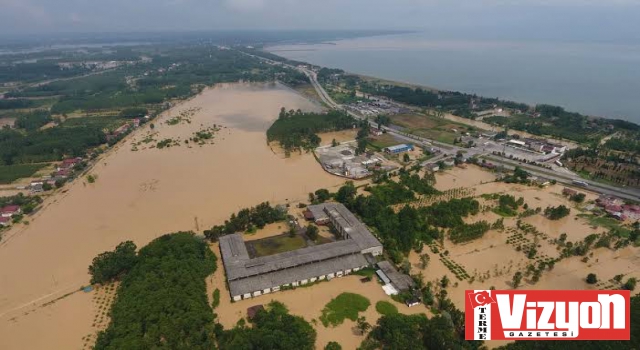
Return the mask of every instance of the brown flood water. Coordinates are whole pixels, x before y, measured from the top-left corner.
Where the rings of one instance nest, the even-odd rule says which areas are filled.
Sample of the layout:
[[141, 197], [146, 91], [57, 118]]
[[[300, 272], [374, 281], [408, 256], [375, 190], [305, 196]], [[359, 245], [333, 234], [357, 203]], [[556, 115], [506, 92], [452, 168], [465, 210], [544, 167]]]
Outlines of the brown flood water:
[[[276, 203], [306, 199], [308, 193], [322, 187], [332, 189], [342, 183], [342, 179], [325, 173], [310, 154], [284, 159], [274, 154], [266, 144], [265, 131], [282, 107], [316, 111], [316, 106], [290, 90], [277, 86], [231, 84], [217, 86], [178, 106], [155, 121], [156, 141], [168, 138], [181, 138], [181, 146], [162, 149], [146, 148], [156, 142], [138, 146], [138, 151], [132, 151], [133, 144], [141, 141], [151, 132], [147, 124], [103, 157], [89, 173], [97, 175], [97, 180], [93, 185], [80, 178], [67, 187], [67, 191], [47, 199], [43, 209], [26, 225], [13, 227], [0, 244], [0, 337], [3, 349], [33, 349], [52, 348], [79, 349], [87, 346], [82, 338], [95, 332], [91, 294], [77, 292], [47, 307], [42, 304], [88, 284], [87, 268], [93, 257], [125, 240], [132, 240], [140, 247], [162, 234], [182, 230], [201, 231], [223, 220], [237, 210], [266, 200]], [[189, 147], [182, 142], [196, 131], [214, 124], [225, 126], [215, 135], [214, 144]], [[189, 124], [167, 125], [165, 121], [190, 108], [200, 108]]]

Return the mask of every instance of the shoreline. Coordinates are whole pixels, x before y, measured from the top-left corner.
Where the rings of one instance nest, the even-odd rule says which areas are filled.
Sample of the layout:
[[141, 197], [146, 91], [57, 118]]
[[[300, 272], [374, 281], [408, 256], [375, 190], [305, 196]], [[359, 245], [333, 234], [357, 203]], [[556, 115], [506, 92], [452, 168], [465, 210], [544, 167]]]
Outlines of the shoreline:
[[[261, 49], [264, 51], [276, 55], [285, 59], [305, 63], [323, 68], [340, 69], [349, 74], [364, 78], [366, 80], [375, 80], [393, 85], [415, 88], [419, 88], [435, 92], [441, 91], [444, 92], [456, 92], [471, 95], [475, 95], [486, 98], [493, 98], [475, 91], [467, 91], [463, 89], [443, 89], [419, 83], [413, 83], [390, 78], [383, 78], [368, 74], [362, 74], [350, 71], [350, 70], [337, 67], [331, 67], [318, 64], [312, 63], [304, 59], [293, 59], [280, 55], [279, 52], [319, 51], [318, 49], [301, 49], [297, 50], [279, 49], [274, 50], [272, 49], [288, 45], [286, 44], [267, 45]], [[530, 107], [534, 107], [537, 105], [548, 105], [561, 107], [567, 111], [573, 113], [577, 113], [589, 118], [598, 118], [607, 120], [628, 122], [640, 126], [640, 115], [636, 121], [633, 117], [610, 117], [599, 114], [591, 113], [577, 112], [572, 108], [567, 107], [557, 104], [541, 102], [535, 103], [518, 101], [517, 99], [512, 99], [501, 97], [497, 97], [500, 101], [524, 104]], [[331, 41], [332, 46], [336, 46], [340, 41], [363, 38], [365, 37], [356, 37], [358, 38], [340, 39]], [[316, 45], [313, 43], [308, 44], [297, 44], [300, 45]]]

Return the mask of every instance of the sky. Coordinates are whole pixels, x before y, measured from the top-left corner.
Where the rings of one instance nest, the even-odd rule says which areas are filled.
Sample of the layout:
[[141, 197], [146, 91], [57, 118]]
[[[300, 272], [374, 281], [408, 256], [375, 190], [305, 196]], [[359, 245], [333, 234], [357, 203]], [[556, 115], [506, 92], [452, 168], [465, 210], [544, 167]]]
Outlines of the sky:
[[0, 0], [0, 34], [9, 36], [27, 33], [185, 31], [197, 30], [246, 29], [254, 30], [391, 29], [425, 30], [443, 34], [464, 35], [510, 36], [526, 38], [564, 38], [570, 40], [594, 39], [599, 40], [640, 40], [640, 0]]

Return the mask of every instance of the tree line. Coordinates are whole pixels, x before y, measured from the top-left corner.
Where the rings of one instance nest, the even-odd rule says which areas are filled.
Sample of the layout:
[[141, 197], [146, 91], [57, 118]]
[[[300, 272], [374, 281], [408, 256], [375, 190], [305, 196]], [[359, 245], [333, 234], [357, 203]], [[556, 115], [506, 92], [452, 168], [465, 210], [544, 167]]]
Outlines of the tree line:
[[322, 113], [295, 111], [293, 110], [287, 111], [283, 106], [277, 119], [267, 131], [267, 142], [277, 141], [288, 155], [293, 151], [309, 151], [319, 146], [320, 142], [320, 138], [316, 135], [317, 133], [341, 130], [352, 128], [357, 125], [357, 121], [346, 113], [340, 111], [334, 110]]
[[232, 214], [228, 220], [225, 220], [224, 224], [214, 226], [210, 229], [204, 231], [205, 237], [212, 241], [217, 241], [221, 236], [238, 232], [254, 231], [256, 228], [261, 229], [268, 224], [284, 220], [287, 216], [287, 210], [283, 207], [272, 207], [268, 202], [264, 202], [254, 207], [242, 209], [237, 213]]
[[123, 277], [110, 312], [111, 321], [106, 329], [99, 333], [94, 349], [150, 349], [155, 348], [184, 349], [211, 349], [215, 347], [214, 323], [214, 314], [207, 300], [205, 278], [216, 270], [216, 258], [206, 244], [186, 231], [161, 236], [138, 251], [135, 263]]

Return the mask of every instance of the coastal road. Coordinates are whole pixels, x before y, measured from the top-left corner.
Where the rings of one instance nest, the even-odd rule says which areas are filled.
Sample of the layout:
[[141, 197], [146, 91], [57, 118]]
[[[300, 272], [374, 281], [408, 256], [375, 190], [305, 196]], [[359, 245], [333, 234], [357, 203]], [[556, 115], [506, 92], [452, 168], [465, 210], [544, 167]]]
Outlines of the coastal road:
[[594, 182], [588, 182], [590, 186], [586, 187], [576, 186], [572, 181], [577, 180], [584, 181], [584, 179], [577, 177], [567, 176], [567, 175], [531, 166], [507, 159], [491, 155], [485, 155], [484, 158], [493, 163], [501, 164], [504, 168], [512, 170], [517, 166], [525, 170], [533, 175], [555, 180], [559, 183], [586, 190], [602, 194], [610, 195], [633, 201], [640, 201], [640, 190], [632, 188], [622, 188], [610, 185]]
[[[382, 129], [396, 137], [413, 143], [417, 142], [426, 147], [431, 147], [438, 148], [444, 153], [456, 154], [459, 151], [463, 151], [466, 157], [478, 157], [482, 156], [496, 163], [503, 164], [506, 168], [513, 169], [518, 166], [526, 170], [533, 175], [547, 178], [569, 186], [576, 187], [573, 183], [574, 180], [584, 180], [579, 177], [529, 166], [518, 162], [490, 155], [478, 148], [462, 148], [442, 143], [410, 134], [402, 132], [386, 126], [382, 126]], [[372, 127], [378, 127], [377, 123], [348, 110], [341, 105], [335, 102], [318, 82], [316, 73], [307, 69], [294, 67], [306, 74], [320, 97], [329, 107], [345, 111], [350, 115], [359, 120], [367, 120]], [[622, 188], [605, 184], [593, 182], [589, 182], [589, 187], [583, 189], [603, 194], [611, 195], [630, 200], [636, 201], [640, 201], [640, 190], [629, 188]]]
[[[576, 187], [573, 183], [574, 179], [584, 181], [582, 178], [578, 177], [529, 166], [518, 162], [494, 156], [487, 152], [482, 151], [480, 148], [463, 148], [439, 142], [403, 132], [383, 125], [381, 129], [397, 138], [401, 139], [414, 143], [418, 143], [424, 147], [438, 149], [444, 154], [455, 154], [459, 151], [464, 152], [466, 157], [483, 157], [496, 163], [503, 164], [506, 168], [513, 169], [517, 166], [521, 167], [533, 175], [548, 178], [569, 186]], [[271, 60], [246, 53], [244, 53], [253, 57], [276, 64], [282, 64], [288, 68], [295, 69], [305, 74], [309, 79], [312, 85], [323, 102], [328, 106], [332, 108], [344, 111], [356, 119], [361, 120], [365, 120], [373, 127], [378, 127], [377, 123], [363, 116], [357, 114], [347, 109], [334, 101], [320, 84], [317, 79], [317, 74], [313, 71], [302, 67], [298, 67]], [[602, 194], [611, 195], [630, 200], [640, 202], [640, 190], [632, 188], [623, 188], [605, 184], [593, 182], [589, 182], [589, 187], [583, 189]]]

